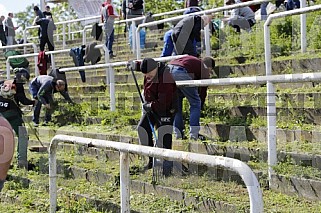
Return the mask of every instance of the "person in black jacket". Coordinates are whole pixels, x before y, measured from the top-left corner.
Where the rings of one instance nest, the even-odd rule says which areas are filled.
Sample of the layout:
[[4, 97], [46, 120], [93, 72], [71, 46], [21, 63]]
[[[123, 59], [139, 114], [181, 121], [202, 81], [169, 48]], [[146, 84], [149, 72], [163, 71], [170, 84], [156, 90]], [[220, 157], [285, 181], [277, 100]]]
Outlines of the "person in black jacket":
[[1, 87], [0, 98], [0, 115], [7, 119], [10, 124], [14, 130], [18, 138], [17, 154], [18, 164], [23, 166], [27, 165], [26, 159], [27, 153], [27, 145], [26, 140], [20, 140], [20, 127], [24, 125], [24, 122], [22, 118], [22, 112], [20, 108], [20, 104], [25, 105], [35, 105], [37, 101], [27, 98], [24, 89], [24, 84], [29, 80], [30, 76], [28, 70], [24, 68], [14, 68], [15, 76], [14, 80], [8, 80], [0, 82]]
[[0, 18], [0, 39], [3, 47], [4, 46], [8, 43], [7, 42], [6, 37], [3, 25], [3, 20], [4, 22], [5, 18], [6, 17], [2, 16]]
[[29, 87], [30, 92], [34, 99], [38, 100], [38, 101], [34, 109], [34, 113], [32, 121], [33, 121], [35, 127], [39, 126], [39, 118], [42, 104], [45, 105], [46, 111], [45, 117], [45, 121], [43, 125], [47, 125], [51, 120], [51, 105], [53, 102], [53, 93], [57, 92], [61, 92], [65, 90], [65, 82], [62, 80], [57, 80], [56, 82], [52, 76], [42, 75], [40, 75], [32, 80]]
[[[144, 113], [138, 125], [138, 132], [140, 143], [146, 145], [153, 147], [153, 133], [150, 125], [154, 125], [158, 132], [157, 143], [157, 147], [172, 149], [172, 139], [173, 121], [177, 108], [177, 88], [175, 82], [166, 66], [159, 64], [152, 58], [146, 58], [142, 61], [140, 69], [144, 75], [144, 98], [145, 102], [143, 105]], [[163, 174], [166, 176], [170, 175], [173, 165], [173, 163], [169, 161], [164, 161], [163, 166]], [[151, 156], [145, 169], [150, 169], [153, 165], [153, 159]]]
[[195, 16], [190, 16], [186, 17], [179, 21], [173, 29], [172, 35], [172, 39], [174, 44], [174, 46], [176, 53], [180, 55], [185, 54], [191, 55], [193, 56], [197, 56], [195, 44], [194, 46], [194, 40], [197, 42], [201, 42], [201, 29], [205, 27], [211, 21], [211, 17], [209, 14], [208, 16], [204, 15], [205, 16], [193, 15]]

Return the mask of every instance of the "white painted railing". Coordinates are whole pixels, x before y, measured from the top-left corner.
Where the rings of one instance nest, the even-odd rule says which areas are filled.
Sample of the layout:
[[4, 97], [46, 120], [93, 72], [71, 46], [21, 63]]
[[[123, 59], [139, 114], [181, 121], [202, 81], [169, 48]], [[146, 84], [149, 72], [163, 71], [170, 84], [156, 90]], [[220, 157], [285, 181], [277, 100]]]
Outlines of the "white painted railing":
[[[35, 59], [35, 65], [34, 63], [35, 69], [35, 76], [37, 76], [39, 75], [38, 66], [37, 68], [38, 59], [38, 55], [36, 48], [35, 50], [35, 53], [29, 54], [17, 55], [13, 56], [9, 56], [6, 61], [6, 67], [7, 75], [7, 79], [10, 79], [10, 65], [9, 61], [10, 59], [19, 58], [26, 57], [24, 58], [30, 57], [34, 57]], [[52, 69], [54, 69], [56, 68], [55, 64], [54, 55], [56, 54], [69, 52], [71, 50], [69, 49], [62, 49], [64, 50], [49, 51], [45, 52], [46, 55], [50, 55], [51, 59], [51, 65]], [[95, 48], [102, 48], [104, 51], [104, 57], [105, 63], [108, 63], [109, 61], [109, 52], [107, 48], [104, 44], [99, 44], [101, 45], [96, 45]], [[33, 43], [29, 43], [25, 44], [21, 44], [20, 46], [25, 46], [30, 45]], [[33, 44], [35, 49], [36, 47], [36, 46], [37, 45]]]
[[166, 158], [167, 160], [188, 162], [189, 163], [205, 165], [209, 167], [221, 166], [222, 167], [227, 168], [238, 173], [246, 185], [250, 200], [250, 213], [263, 213], [263, 203], [262, 192], [258, 181], [255, 175], [248, 165], [241, 161], [236, 159], [226, 157], [216, 156], [187, 152], [152, 147], [133, 144], [87, 138], [64, 135], [55, 135], [51, 141], [49, 149], [49, 185], [50, 207], [50, 213], [56, 212], [57, 202], [57, 155], [56, 157], [58, 143], [65, 143], [86, 145], [87, 146], [101, 148], [111, 148], [120, 152], [120, 186], [121, 208], [121, 212], [130, 212], [130, 186], [129, 163], [129, 153], [136, 154], [158, 158]]
[[[75, 67], [65, 68], [60, 69], [60, 71], [65, 72], [78, 70], [91, 69], [102, 68], [107, 68], [108, 66], [108, 71], [106, 70], [106, 84], [109, 84], [110, 89], [109, 94], [110, 92], [110, 110], [115, 112], [116, 108], [115, 88], [114, 72], [113, 67], [120, 66], [126, 66], [128, 62], [129, 61], [124, 61], [122, 62], [117, 62], [101, 64], [84, 66]], [[182, 57], [185, 55], [178, 55], [176, 56], [172, 56], [157, 58], [155, 58], [156, 61], [163, 62]]]
[[[267, 110], [268, 130], [267, 134], [268, 140], [268, 154], [269, 176], [269, 180], [271, 180], [271, 176], [273, 172], [273, 166], [277, 164], [276, 141], [276, 112], [275, 95], [275, 91], [273, 81], [267, 81]], [[316, 11], [321, 10], [321, 5], [316, 5], [314, 6], [308, 7], [272, 14], [269, 16], [264, 25], [264, 33], [265, 55], [265, 62], [266, 76], [272, 75], [271, 54], [271, 50], [270, 31], [269, 27], [273, 20], [282, 17], [293, 15], [303, 14]], [[314, 73], [316, 75], [318, 74]]]
[[[139, 24], [136, 29], [135, 38], [132, 39], [136, 39], [136, 58], [139, 59], [141, 58], [140, 43], [140, 34], [139, 32], [142, 27], [154, 26], [155, 25], [163, 23], [167, 23], [173, 21], [177, 21], [182, 19], [191, 15], [192, 14], [185, 14], [187, 15], [182, 15], [170, 18], [168, 18], [152, 22]], [[250, 1], [242, 3], [225, 6], [207, 10], [202, 11], [193, 13], [193, 15], [203, 15], [215, 13], [242, 7], [253, 5], [260, 4], [264, 2], [268, 2], [272, 0], [253, 0], [255, 1]], [[210, 44], [209, 39], [210, 41], [210, 35], [209, 28], [208, 26], [205, 28], [204, 35], [206, 43], [205, 49], [206, 47], [206, 55], [210, 57]]]
[[[27, 43], [25, 44], [19, 44], [15, 45], [5, 46], [0, 47], [0, 51], [2, 49], [12, 49], [22, 47], [32, 46], [34, 51], [34, 54], [31, 56], [34, 56], [34, 60], [35, 64], [36, 65], [38, 61], [37, 55], [34, 55], [38, 52], [36, 44], [32, 43]], [[10, 64], [8, 59], [10, 58], [14, 58], [15, 57], [11, 56], [7, 59], [6, 63], [7, 77], [7, 79], [10, 79]], [[38, 73], [38, 68], [39, 67], [35, 66], [35, 73]], [[16, 58], [20, 58], [25, 56], [23, 55], [18, 56], [20, 57], [16, 57]]]
[[[145, 19], [147, 17], [145, 16], [141, 16], [139, 17], [128, 19], [123, 20], [115, 21], [115, 26], [116, 24], [127, 23], [132, 22], [132, 26], [136, 26], [135, 23], [137, 21], [141, 21]], [[184, 12], [187, 9], [185, 8], [183, 9], [179, 9], [171, 11], [161, 13], [157, 14], [153, 14], [153, 18], [162, 16], [171, 15]], [[86, 31], [90, 29], [92, 29], [92, 25], [88, 25], [84, 27], [82, 31], [82, 38], [83, 44], [86, 44]], [[136, 42], [135, 35], [133, 32], [132, 36], [133, 36], [132, 42], [132, 46], [133, 52], [134, 52], [136, 48], [133, 48], [137, 46], [135, 44]], [[100, 23], [99, 26], [103, 26], [103, 23]], [[197, 7], [191, 7], [194, 8], [199, 8]], [[135, 33], [135, 30], [134, 31]]]
[[[276, 116], [275, 93], [273, 83], [293, 83], [302, 82], [321, 81], [321, 72], [316, 72], [314, 73], [288, 74], [280, 75], [274, 75], [268, 74], [264, 76], [242, 77], [236, 78], [208, 79], [200, 80], [176, 81], [177, 86], [201, 86], [234, 85], [262, 84], [267, 84], [268, 87], [267, 92], [267, 118], [268, 122], [267, 126], [268, 128], [267, 133], [268, 147], [269, 183], [271, 187], [271, 177], [273, 173], [273, 169], [272, 167], [276, 165], [277, 161], [276, 142]], [[319, 5], [320, 10], [321, 9], [321, 5]]]
[[[66, 24], [78, 22], [82, 21], [98, 19], [99, 21], [100, 16], [91, 16], [93, 17], [89, 17], [77, 19], [64, 21], [55, 23], [56, 26], [61, 25], [63, 25], [62, 36], [63, 34], [63, 49], [65, 49], [66, 43]], [[27, 31], [31, 29], [35, 29], [39, 28], [38, 24], [37, 26], [29, 26], [25, 28], [23, 32], [24, 41], [26, 44], [27, 40]], [[70, 30], [67, 31], [70, 32]]]

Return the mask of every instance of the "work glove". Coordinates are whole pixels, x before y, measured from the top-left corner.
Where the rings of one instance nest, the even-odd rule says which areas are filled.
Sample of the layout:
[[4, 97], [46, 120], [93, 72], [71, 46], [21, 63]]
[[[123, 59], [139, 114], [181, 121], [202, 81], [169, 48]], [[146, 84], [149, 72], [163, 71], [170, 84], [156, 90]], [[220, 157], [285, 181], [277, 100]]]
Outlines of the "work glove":
[[143, 109], [148, 113], [152, 111], [152, 108], [151, 103], [144, 103], [143, 105]]

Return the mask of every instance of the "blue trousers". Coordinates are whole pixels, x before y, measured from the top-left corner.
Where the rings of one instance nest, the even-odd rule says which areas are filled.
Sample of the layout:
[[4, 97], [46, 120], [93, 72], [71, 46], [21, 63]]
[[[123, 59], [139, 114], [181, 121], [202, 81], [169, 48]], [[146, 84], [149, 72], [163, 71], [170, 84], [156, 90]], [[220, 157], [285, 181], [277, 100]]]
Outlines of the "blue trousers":
[[[190, 107], [190, 137], [197, 138], [200, 130], [200, 124], [199, 124], [201, 112], [201, 101], [198, 92], [198, 87], [180, 87], [178, 90], [178, 110], [175, 116], [174, 121], [174, 132], [177, 138], [184, 138], [184, 125], [182, 111], [182, 106], [183, 98], [186, 97], [189, 103]], [[182, 67], [173, 65], [167, 65], [170, 67], [170, 71], [175, 81], [184, 80], [194, 80], [188, 73], [186, 69]]]

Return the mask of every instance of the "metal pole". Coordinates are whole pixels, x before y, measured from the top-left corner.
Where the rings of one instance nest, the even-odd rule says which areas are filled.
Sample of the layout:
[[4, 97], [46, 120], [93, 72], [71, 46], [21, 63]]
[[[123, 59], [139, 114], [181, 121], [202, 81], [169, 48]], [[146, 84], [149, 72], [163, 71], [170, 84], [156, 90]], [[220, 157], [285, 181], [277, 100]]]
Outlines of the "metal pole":
[[63, 38], [63, 49], [65, 49], [66, 45], [66, 36], [65, 35], [66, 31], [65, 27], [66, 29], [66, 25], [64, 22], [63, 27], [63, 33], [62, 31], [63, 35], [62, 34]]
[[[307, 41], [306, 32], [307, 28], [306, 23], [306, 14], [302, 14], [300, 15], [301, 27], [301, 52], [304, 53], [307, 51], [307, 44], [306, 39]], [[306, 6], [306, 0], [300, 0], [301, 8], [305, 8]]]
[[206, 47], [205, 52], [206, 56], [211, 56], [211, 50], [210, 39], [210, 35], [209, 24], [207, 24], [204, 29], [205, 46], [205, 49]]
[[[39, 74], [39, 70], [37, 65], [38, 63], [38, 59], [37, 55], [34, 56], [35, 68], [35, 76], [38, 76]], [[36, 44], [32, 43], [33, 49], [34, 49], [34, 53], [38, 53], [37, 47]]]
[[49, 151], [49, 189], [50, 207], [50, 213], [54, 213], [56, 212], [57, 202], [57, 162], [56, 164], [57, 159], [56, 157], [57, 143], [52, 143], [54, 144], [50, 144]]
[[129, 213], [130, 211], [130, 185], [129, 166], [129, 153], [125, 152], [121, 152], [120, 155], [120, 181], [121, 201], [121, 212], [124, 213]]
[[[268, 172], [269, 186], [271, 187], [272, 183], [271, 182], [273, 172], [273, 168], [271, 168], [277, 164], [276, 141], [276, 110], [275, 99], [274, 84], [269, 81], [267, 81], [267, 124], [268, 128], [267, 132], [268, 152]], [[265, 62], [266, 76], [272, 75], [271, 57], [270, 34], [269, 24], [270, 22], [270, 18], [268, 18], [264, 25], [264, 34], [265, 56]]]
[[136, 41], [136, 32], [135, 34], [136, 30], [136, 26], [135, 21], [132, 21], [131, 27], [132, 33], [131, 31], [132, 37], [132, 50], [135, 55], [136, 51], [136, 44], [137, 46]]

